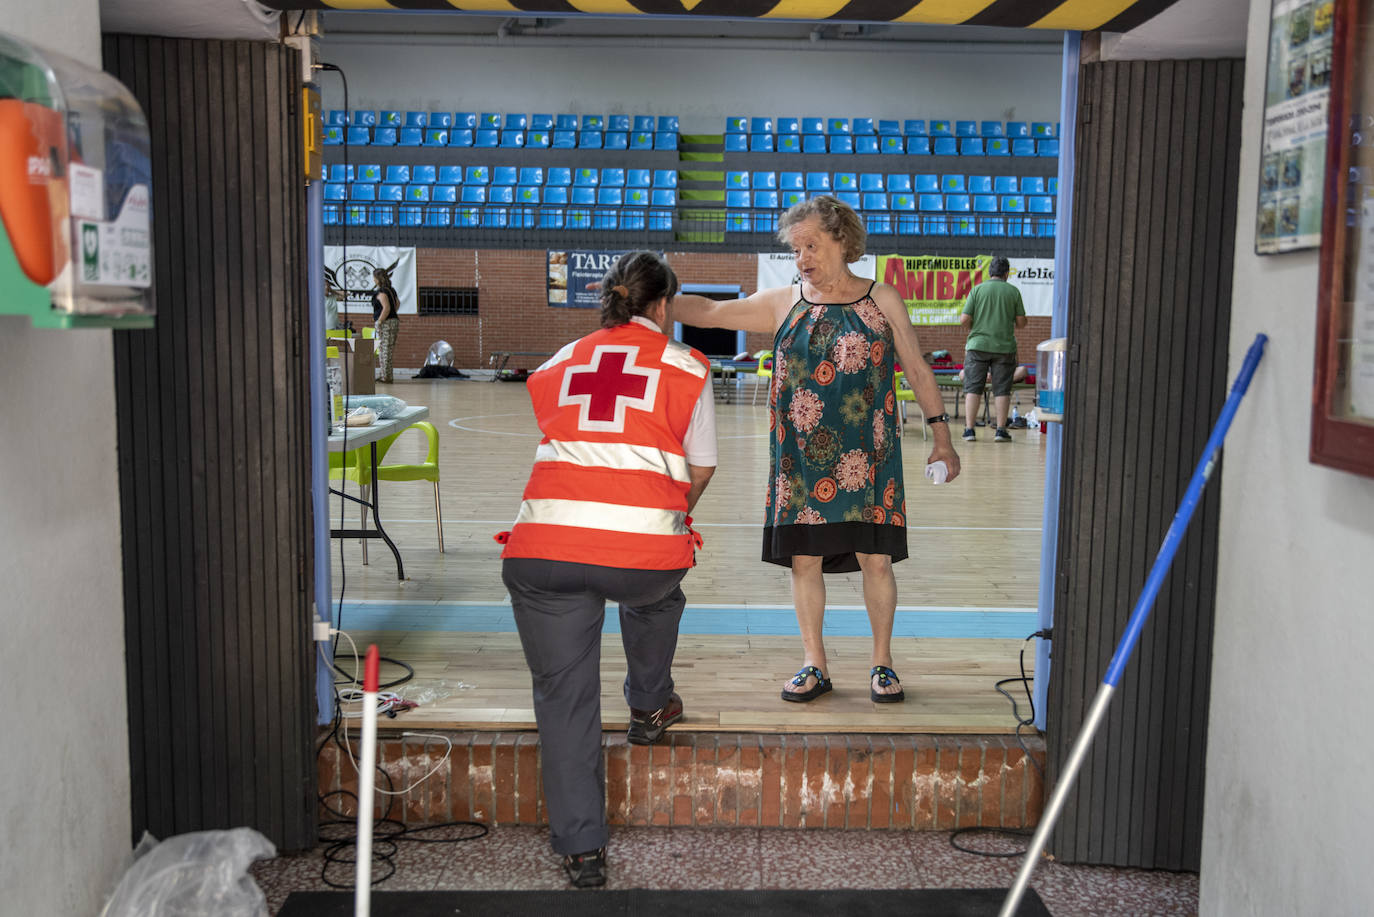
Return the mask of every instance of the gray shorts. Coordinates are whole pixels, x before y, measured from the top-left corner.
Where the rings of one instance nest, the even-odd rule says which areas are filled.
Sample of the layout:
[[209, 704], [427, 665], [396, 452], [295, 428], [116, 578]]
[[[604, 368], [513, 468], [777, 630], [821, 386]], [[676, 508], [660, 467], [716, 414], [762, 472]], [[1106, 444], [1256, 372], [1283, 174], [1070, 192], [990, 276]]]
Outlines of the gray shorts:
[[1016, 366], [1016, 352], [998, 353], [969, 350], [965, 354], [963, 390], [966, 394], [982, 394], [990, 370], [993, 396], [1007, 396], [1011, 394], [1013, 376]]

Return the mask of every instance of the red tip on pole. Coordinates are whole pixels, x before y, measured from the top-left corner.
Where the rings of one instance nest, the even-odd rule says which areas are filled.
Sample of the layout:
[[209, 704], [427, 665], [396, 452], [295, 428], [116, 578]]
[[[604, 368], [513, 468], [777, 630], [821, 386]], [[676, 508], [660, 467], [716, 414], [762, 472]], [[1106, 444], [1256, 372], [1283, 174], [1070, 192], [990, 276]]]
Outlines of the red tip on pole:
[[377, 694], [379, 682], [379, 651], [376, 645], [372, 643], [366, 652], [364, 673], [364, 692]]

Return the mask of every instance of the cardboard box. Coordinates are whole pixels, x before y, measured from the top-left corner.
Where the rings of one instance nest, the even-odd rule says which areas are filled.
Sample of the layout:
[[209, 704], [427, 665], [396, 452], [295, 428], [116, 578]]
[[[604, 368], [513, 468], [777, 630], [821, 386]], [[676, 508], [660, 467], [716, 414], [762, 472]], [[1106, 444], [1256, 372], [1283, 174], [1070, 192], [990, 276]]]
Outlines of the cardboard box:
[[341, 358], [344, 364], [347, 393], [354, 395], [370, 395], [376, 393], [374, 376], [376, 364], [374, 348], [374, 340], [354, 337], [346, 340], [342, 339], [331, 341], [339, 346]]

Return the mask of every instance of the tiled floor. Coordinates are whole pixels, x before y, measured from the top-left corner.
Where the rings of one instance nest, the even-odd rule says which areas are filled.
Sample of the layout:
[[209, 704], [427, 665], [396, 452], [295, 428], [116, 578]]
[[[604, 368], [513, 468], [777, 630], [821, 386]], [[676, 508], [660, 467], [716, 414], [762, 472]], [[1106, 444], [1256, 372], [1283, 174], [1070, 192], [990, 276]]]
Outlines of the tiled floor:
[[[948, 832], [823, 831], [680, 828], [613, 828], [608, 854], [609, 887], [663, 889], [1009, 887], [1020, 864], [1020, 858], [990, 859], [953, 849]], [[400, 844], [395, 875], [377, 888], [384, 890], [475, 889], [560, 889], [568, 887], [542, 827], [502, 827], [477, 840], [455, 844]], [[1055, 917], [1160, 917], [1197, 914], [1198, 882], [1194, 874], [1065, 865], [1047, 861], [1040, 865], [1030, 883]], [[326, 889], [321, 879], [322, 856], [319, 850], [256, 863], [252, 871], [275, 915], [290, 891]], [[1007, 849], [1008, 840], [965, 835], [960, 843], [982, 849]], [[349, 872], [330, 873], [336, 881], [347, 881]]]

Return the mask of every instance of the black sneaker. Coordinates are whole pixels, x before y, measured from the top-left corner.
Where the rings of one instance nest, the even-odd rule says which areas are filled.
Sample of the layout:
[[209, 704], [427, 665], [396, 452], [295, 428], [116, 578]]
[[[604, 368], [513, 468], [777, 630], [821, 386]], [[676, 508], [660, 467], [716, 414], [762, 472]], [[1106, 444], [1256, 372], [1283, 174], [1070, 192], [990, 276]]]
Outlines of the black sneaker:
[[572, 885], [577, 888], [600, 887], [606, 883], [606, 862], [605, 847], [600, 849], [583, 853], [568, 855], [563, 858], [562, 865]]
[[965, 428], [962, 437], [966, 441], [974, 441], [976, 437], [975, 432], [973, 428]]
[[1012, 438], [1009, 434], [1006, 428], [998, 428], [994, 436], [994, 442], [1012, 442]]
[[681, 720], [683, 716], [683, 701], [674, 691], [665, 707], [652, 711], [645, 711], [631, 708], [631, 718], [627, 733], [627, 739], [630, 744], [645, 745], [652, 744], [660, 738], [667, 727]]

